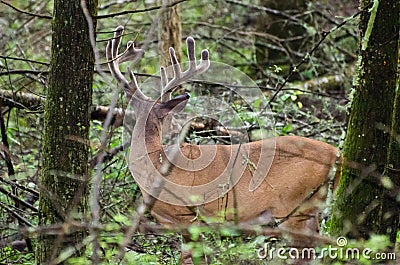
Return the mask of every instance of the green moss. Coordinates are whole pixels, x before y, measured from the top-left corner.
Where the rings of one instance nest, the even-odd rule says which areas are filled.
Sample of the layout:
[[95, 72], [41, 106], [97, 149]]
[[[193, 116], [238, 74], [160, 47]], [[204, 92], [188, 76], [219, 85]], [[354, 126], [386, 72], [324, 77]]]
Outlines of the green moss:
[[[400, 178], [399, 174], [388, 174], [388, 165], [400, 165], [400, 148], [395, 136], [399, 126], [397, 124], [399, 115], [398, 104], [399, 97], [396, 88], [396, 77], [398, 54], [398, 40], [394, 39], [388, 43], [388, 36], [398, 36], [399, 28], [399, 13], [400, 5], [397, 0], [381, 2], [378, 7], [376, 0], [372, 12], [363, 12], [360, 23], [361, 34], [366, 40], [360, 46], [360, 56], [357, 65], [357, 74], [354, 79], [354, 96], [352, 100], [347, 134], [344, 146], [344, 160], [341, 179], [337, 191], [337, 199], [333, 206], [333, 215], [330, 225], [330, 234], [366, 238], [373, 234], [389, 234], [393, 242], [398, 226], [398, 219], [395, 208], [399, 205], [391, 195], [391, 185], [383, 185], [389, 181], [396, 184]], [[371, 1], [364, 0], [362, 4], [367, 7]]]
[[[43, 151], [42, 171], [40, 178], [41, 192], [39, 202], [39, 225], [60, 224], [68, 220], [81, 219], [85, 215], [87, 200], [87, 193], [89, 174], [88, 164], [89, 148], [87, 144], [89, 137], [89, 111], [91, 104], [94, 58], [89, 36], [88, 24], [81, 9], [81, 0], [67, 1], [54, 1], [54, 11], [52, 43], [52, 54], [49, 78], [49, 86], [47, 91], [44, 118]], [[42, 235], [37, 250], [37, 262], [41, 264], [55, 251], [59, 254], [61, 247], [68, 245], [75, 245], [82, 241], [83, 234], [79, 232], [64, 236], [66, 244], [57, 247], [55, 236]], [[86, 1], [91, 14], [96, 14], [97, 0], [92, 1]]]

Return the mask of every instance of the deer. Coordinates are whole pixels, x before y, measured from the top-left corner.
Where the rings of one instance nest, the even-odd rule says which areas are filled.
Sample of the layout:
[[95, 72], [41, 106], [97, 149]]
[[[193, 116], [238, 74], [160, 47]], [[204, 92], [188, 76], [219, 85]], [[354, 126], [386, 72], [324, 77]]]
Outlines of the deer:
[[[171, 96], [174, 89], [194, 76], [205, 72], [209, 69], [210, 63], [208, 50], [202, 50], [200, 64], [196, 63], [195, 44], [193, 37], [187, 37], [188, 69], [182, 72], [173, 48], [169, 49], [174, 77], [169, 80], [165, 68], [161, 66], [161, 97], [157, 101], [145, 95], [139, 87], [133, 72], [127, 67], [130, 78], [130, 82], [125, 78], [120, 69], [120, 63], [135, 60], [144, 54], [143, 50], [135, 48], [133, 42], [128, 42], [126, 50], [119, 55], [119, 48], [125, 27], [119, 25], [114, 32], [114, 37], [107, 42], [106, 55], [109, 69], [118, 86], [122, 88], [134, 112], [136, 121], [132, 131], [128, 163], [130, 171], [138, 182], [145, 202], [151, 203], [151, 214], [162, 226], [171, 227], [178, 225], [191, 225], [202, 222], [202, 217], [221, 217], [223, 222], [246, 223], [261, 219], [268, 223], [279, 223], [279, 227], [295, 232], [310, 231], [318, 233], [319, 225], [318, 215], [327, 196], [329, 175], [337, 160], [337, 148], [327, 143], [298, 136], [281, 136], [240, 144], [224, 145], [220, 144], [210, 145], [197, 145], [180, 142], [172, 147], [163, 145], [161, 137], [165, 123], [171, 113], [178, 113], [184, 110], [190, 97], [186, 92], [175, 97]], [[156, 184], [161, 175], [161, 180], [187, 189], [178, 195], [166, 185]], [[192, 264], [190, 254], [181, 257], [182, 264]], [[255, 175], [262, 177], [258, 184], [251, 186]], [[207, 184], [214, 181], [220, 183], [211, 189]], [[335, 188], [339, 179], [339, 173], [334, 176]], [[191, 190], [203, 196], [192, 197]], [[228, 157], [235, 157], [234, 161], [226, 161]], [[180, 162], [190, 167], [176, 166]], [[154, 193], [152, 189], [158, 185], [158, 192]], [[222, 187], [221, 183], [228, 184], [229, 188]]]

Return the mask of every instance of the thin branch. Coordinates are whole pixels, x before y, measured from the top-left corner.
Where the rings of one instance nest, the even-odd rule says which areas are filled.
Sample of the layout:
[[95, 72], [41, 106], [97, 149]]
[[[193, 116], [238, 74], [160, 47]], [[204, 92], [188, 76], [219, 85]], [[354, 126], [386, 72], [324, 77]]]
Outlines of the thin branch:
[[25, 207], [30, 209], [37, 214], [38, 210], [37, 208], [21, 199], [10, 192], [1, 187], [0, 188], [0, 193], [2, 193], [8, 197], [12, 199], [19, 204]]
[[0, 157], [1, 155], [4, 159], [5, 160], [8, 171], [8, 175], [11, 176], [15, 174], [15, 172], [11, 157], [11, 154], [9, 150], [9, 146], [7, 134], [7, 131], [2, 112], [0, 110], [0, 125], [1, 139], [3, 147], [2, 149], [0, 145]]
[[286, 216], [284, 217], [275, 224], [277, 227], [286, 221], [295, 214], [300, 207], [301, 207], [315, 195], [320, 189], [322, 187], [328, 183], [330, 179], [328, 177], [324, 182], [320, 183], [316, 188], [314, 188], [312, 192], [298, 205]]
[[0, 203], [0, 207], [4, 209], [17, 219], [18, 221], [26, 226], [33, 227], [33, 226], [30, 222], [10, 208], [6, 205], [1, 202]]
[[5, 1], [1, 0], [0, 3], [4, 4], [4, 5], [8, 6], [18, 12], [23, 14], [39, 18], [48, 19], [52, 19], [52, 16], [46, 15], [37, 14], [26, 11], [23, 10], [16, 7]]
[[[301, 66], [305, 63], [309, 61], [310, 56], [314, 53], [330, 34], [339, 29], [349, 22], [351, 20], [355, 18], [363, 12], [364, 12], [364, 10], [360, 10], [360, 11], [354, 14], [349, 18], [343, 21], [343, 22], [326, 32], [322, 32], [322, 37], [318, 42], [302, 60], [296, 65], [293, 68], [285, 79], [283, 83], [278, 87], [273, 95], [269, 101], [267, 105], [269, 105], [274, 101], [276, 97], [281, 91], [285, 85], [286, 85], [293, 75], [299, 68]], [[370, 5], [365, 8], [369, 8], [371, 4]]]
[[[339, 29], [349, 22], [351, 20], [355, 18], [363, 12], [366, 10], [360, 10], [360, 11], [354, 14], [349, 18], [345, 20], [341, 23], [328, 31], [326, 31], [322, 32], [322, 37], [318, 42], [310, 51], [307, 55], [303, 57], [301, 61], [296, 65], [294, 66], [285, 79], [280, 85], [277, 85], [277, 87], [274, 93], [271, 98], [266, 105], [266, 107], [258, 114], [261, 115], [267, 111], [270, 106], [277, 96], [283, 89], [287, 84], [293, 75], [298, 71], [299, 67], [306, 63], [309, 59], [312, 54], [314, 53], [330, 34]], [[255, 124], [254, 124], [249, 128], [252, 129]], [[365, 8], [368, 8], [373, 4], [371, 3], [370, 5]], [[227, 0], [228, 3], [231, 0]], [[233, 0], [234, 3], [237, 0]]]
[[131, 142], [124, 142], [124, 143], [113, 148], [104, 152], [102, 151], [93, 156], [89, 163], [91, 169], [95, 168], [96, 165], [100, 163], [100, 157], [103, 156], [101, 163], [104, 163], [110, 161], [115, 155], [129, 147], [130, 143]]
[[0, 72], [0, 76], [4, 76], [20, 74], [21, 75], [27, 74], [31, 74], [40, 75], [40, 74], [44, 75], [48, 75], [49, 71], [33, 70], [6, 70], [8, 71], [4, 71]]
[[14, 92], [10, 90], [4, 90], [0, 89], [0, 105], [5, 106], [11, 107], [15, 107], [21, 109], [27, 109], [33, 111], [35, 111], [41, 108], [44, 104], [45, 99], [42, 97], [35, 95], [31, 93], [19, 92]]
[[7, 184], [11, 186], [13, 186], [30, 193], [34, 196], [39, 197], [39, 192], [30, 188], [28, 188], [22, 185], [17, 183], [18, 182], [14, 182], [7, 180], [4, 178], [0, 176], [0, 182], [6, 183]]
[[39, 64], [49, 66], [49, 63], [45, 62], [42, 62], [28, 59], [15, 57], [6, 56], [0, 55], [0, 59], [12, 60], [23, 61], [31, 63]]
[[122, 6], [121, 5], [123, 4], [132, 2], [132, 0], [128, 0], [120, 1], [122, 0], [119, 0], [115, 1], [111, 1], [102, 5], [98, 7], [98, 10], [104, 10], [109, 8], [114, 5]]
[[[130, 219], [131, 225], [127, 230], [123, 238], [122, 242], [120, 246], [120, 252], [117, 259], [122, 259], [125, 254], [125, 248], [129, 243], [133, 234], [140, 228], [140, 222], [143, 218], [147, 210], [150, 213], [154, 205], [161, 192], [165, 187], [165, 178], [168, 174], [173, 166], [174, 166], [168, 158], [162, 164], [156, 177], [151, 186], [149, 194], [153, 196], [149, 196], [149, 200], [145, 202], [144, 200], [139, 200], [136, 204], [135, 210]], [[184, 140], [188, 134], [190, 125], [186, 124], [182, 129], [178, 140], [179, 144], [171, 150], [171, 157], [175, 157], [180, 151], [180, 145]]]
[[260, 11], [261, 11], [274, 15], [279, 16], [286, 19], [297, 22], [301, 23], [303, 22], [296, 18], [294, 16], [282, 11], [274, 9], [269, 8], [262, 6], [251, 4], [244, 3], [243, 1], [235, 0], [225, 0], [225, 2], [245, 7], [254, 9]]
[[[92, 220], [93, 225], [95, 228], [89, 231], [92, 238], [92, 244], [93, 248], [92, 257], [93, 264], [97, 264], [100, 263], [99, 251], [100, 249], [99, 238], [99, 234], [96, 228], [100, 223], [100, 206], [99, 202], [100, 186], [100, 175], [96, 174], [94, 178], [92, 183], [93, 187], [91, 191], [91, 195], [93, 195], [89, 197], [89, 202], [91, 210]], [[94, 56], [96, 69], [98, 68], [100, 61], [99, 51], [96, 45], [94, 24], [95, 18], [94, 19], [87, 8], [86, 0], [81, 0], [81, 7], [85, 17], [87, 21], [90, 41], [92, 47], [92, 51]], [[107, 112], [106, 121], [111, 121], [109, 112], [108, 114]], [[104, 161], [103, 155], [100, 155], [100, 163]], [[99, 75], [104, 75], [101, 71]], [[98, 169], [96, 173], [99, 173]]]
[[166, 6], [161, 5], [148, 8], [144, 9], [131, 10], [127, 10], [115, 13], [105, 15], [101, 15], [94, 17], [97, 19], [101, 19], [119, 16], [128, 14], [141, 13], [156, 10], [163, 8], [169, 8], [174, 6], [180, 3], [188, 1], [189, 0], [179, 0]]
[[[13, 108], [24, 109], [31, 111], [41, 111], [45, 102], [45, 98], [40, 96], [35, 95], [31, 93], [19, 92], [14, 92], [7, 90], [0, 90], [0, 105], [9, 107]], [[121, 125], [125, 114], [125, 110], [118, 108], [112, 108], [104, 106], [92, 106], [90, 116], [92, 120], [105, 121], [108, 114], [110, 111], [111, 119], [111, 125], [116, 127]]]
[[[282, 228], [270, 227], [261, 225], [243, 224], [235, 225], [231, 223], [216, 224], [210, 224], [206, 225], [202, 224], [188, 225], [181, 225], [177, 224], [171, 227], [167, 228], [161, 225], [141, 223], [140, 230], [153, 235], [159, 235], [173, 232], [183, 234], [189, 234], [190, 228], [195, 226], [201, 230], [206, 228], [212, 231], [232, 231], [242, 235], [263, 235], [277, 237], [289, 236], [289, 238], [294, 237], [303, 237], [312, 238], [313, 242], [325, 244], [333, 243], [333, 240], [328, 237], [322, 236], [316, 233], [311, 235], [307, 232], [297, 231], [293, 231]], [[73, 221], [72, 222], [35, 227], [34, 229], [20, 228], [19, 231], [24, 236], [36, 237], [39, 235], [62, 235], [67, 233], [75, 233], [79, 231], [86, 231], [94, 228], [90, 223], [80, 223]], [[105, 230], [106, 228], [108, 232], [119, 232], [123, 231], [125, 234], [130, 228], [130, 226], [118, 226], [113, 230], [107, 229], [106, 225], [101, 225], [96, 229]]]
[[[17, 75], [33, 74], [36, 75], [48, 75], [49, 73], [49, 71], [45, 70], [44, 71], [38, 70], [28, 70], [18, 69], [16, 70], [9, 70], [2, 72], [0, 72], [0, 76]], [[149, 77], [160, 78], [160, 76], [150, 74], [138, 73], [134, 72], [135, 76]], [[110, 71], [105, 69], [100, 69], [102, 70], [95, 70], [96, 75], [97, 74], [103, 73], [110, 73]], [[125, 72], [120, 72], [123, 74], [125, 74]], [[107, 64], [105, 63], [100, 63], [103, 64]]]

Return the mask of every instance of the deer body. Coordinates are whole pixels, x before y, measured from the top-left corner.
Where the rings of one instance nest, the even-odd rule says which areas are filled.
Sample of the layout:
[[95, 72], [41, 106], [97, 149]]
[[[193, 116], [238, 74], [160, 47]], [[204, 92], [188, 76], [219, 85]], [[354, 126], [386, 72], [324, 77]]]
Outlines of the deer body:
[[[236, 185], [225, 194], [223, 189], [210, 191], [219, 193], [218, 199], [211, 202], [193, 207], [179, 206], [156, 200], [152, 208], [152, 214], [161, 224], [171, 226], [177, 223], [186, 224], [192, 224], [198, 214], [208, 217], [214, 217], [223, 214], [223, 221], [235, 221], [246, 222], [256, 218], [266, 211], [271, 212], [275, 219], [286, 217], [294, 208], [301, 204], [308, 195], [322, 183], [326, 182], [331, 168], [336, 160], [337, 149], [329, 144], [307, 138], [295, 136], [284, 136], [273, 139], [252, 142], [241, 145], [202, 145], [180, 144], [180, 151], [183, 155], [195, 164], [200, 156], [213, 156], [214, 158], [207, 166], [199, 170], [188, 171], [179, 167], [172, 167], [165, 178], [174, 183], [185, 186], [198, 186], [210, 183], [220, 176], [227, 167], [229, 157], [235, 157], [237, 152], [242, 153], [246, 150], [250, 156], [246, 162], [245, 169]], [[155, 176], [152, 171], [160, 172], [162, 166], [168, 159], [165, 153], [170, 149], [162, 144], [161, 133], [162, 121], [165, 116], [140, 113], [150, 111], [156, 113], [163, 103], [152, 104], [152, 109], [144, 111], [142, 105], [137, 116], [138, 120], [132, 135], [129, 164], [132, 173], [148, 178], [149, 187], [153, 183]], [[314, 219], [326, 196], [326, 187], [314, 195], [314, 198], [301, 207], [297, 213], [281, 225], [293, 229], [304, 229], [308, 219]], [[264, 161], [258, 161], [262, 145], [275, 149], [271, 167], [262, 184], [252, 192], [248, 189], [256, 170], [252, 165], [256, 165]], [[244, 155], [239, 157], [236, 163], [243, 167]], [[141, 187], [142, 192], [148, 201], [150, 196], [145, 188]], [[189, 198], [180, 198], [190, 204]], [[187, 99], [182, 99], [181, 104]], [[239, 220], [235, 220], [235, 214]], [[212, 155], [215, 151], [216, 155]]]
[[[154, 201], [150, 212], [162, 225], [171, 226], [178, 224], [190, 224], [201, 221], [199, 216], [212, 217], [219, 216], [221, 221], [249, 222], [267, 213], [277, 220], [284, 218], [300, 205], [296, 212], [280, 225], [291, 231], [318, 231], [317, 215], [326, 197], [329, 173], [336, 160], [337, 149], [331, 145], [318, 141], [296, 136], [287, 136], [236, 145], [202, 145], [180, 144], [173, 147], [163, 146], [161, 137], [164, 118], [172, 112], [179, 112], [184, 108], [189, 98], [186, 94], [170, 99], [171, 89], [195, 74], [206, 71], [209, 64], [207, 51], [202, 51], [201, 62], [197, 65], [194, 56], [194, 40], [188, 37], [189, 70], [182, 73], [176, 59], [173, 49], [169, 49], [174, 67], [174, 79], [168, 82], [165, 71], [161, 68], [161, 81], [163, 88], [162, 101], [151, 100], [141, 92], [132, 73], [130, 84], [122, 75], [119, 69], [119, 62], [128, 61], [142, 52], [129, 43], [127, 49], [122, 55], [118, 55], [118, 49], [123, 29], [120, 25], [116, 30], [114, 38], [107, 46], [107, 56], [111, 73], [125, 92], [135, 113], [136, 123], [132, 133], [129, 167], [133, 175], [141, 180], [139, 184], [145, 201]], [[174, 159], [162, 176], [165, 180], [188, 188], [187, 196], [179, 196], [183, 204], [169, 203], [168, 199], [161, 200], [151, 192], [152, 187], [159, 177], [158, 172], [162, 172], [165, 162]], [[190, 198], [190, 188], [195, 189], [217, 180], [225, 172], [226, 176], [219, 185], [204, 190], [204, 198]], [[254, 190], [249, 188], [249, 184], [260, 171], [264, 180]], [[173, 191], [161, 187], [159, 194], [167, 198], [177, 196]], [[215, 196], [214, 200], [205, 200], [207, 196]], [[236, 157], [236, 159], [228, 161], [228, 157]], [[204, 157], [208, 163], [201, 162]], [[339, 181], [337, 176], [335, 182]], [[310, 196], [317, 189], [316, 193]]]
[[[244, 222], [257, 218], [266, 210], [270, 211], [275, 218], [282, 218], [286, 216], [296, 207], [320, 184], [327, 180], [330, 169], [336, 160], [336, 149], [329, 145], [305, 138], [293, 136], [286, 136], [276, 138], [277, 143], [276, 152], [271, 168], [263, 183], [255, 190], [250, 193], [248, 186], [251, 181], [252, 175], [250, 169], [245, 172], [233, 189], [219, 199], [204, 205], [197, 206], [202, 215], [209, 216], [217, 216], [228, 209], [233, 209], [237, 210], [238, 221]], [[221, 154], [213, 163], [203, 170], [195, 173], [173, 168], [169, 176], [170, 180], [177, 183], [196, 186], [211, 182], [220, 174], [219, 168], [224, 168], [226, 163], [223, 158], [230, 155], [230, 146], [220, 146], [218, 153]], [[164, 225], [172, 225], [176, 223], [191, 224], [197, 213], [191, 209], [168, 204], [157, 200], [152, 210], [152, 214]], [[305, 227], [306, 216], [313, 218], [325, 199], [326, 191], [322, 191], [315, 195], [316, 198], [305, 204], [296, 215], [304, 215], [299, 218], [292, 217], [281, 225], [296, 229]], [[199, 149], [204, 149], [203, 153], [207, 153], [207, 149], [196, 146], [184, 145], [182, 151], [188, 158]], [[226, 220], [234, 222], [234, 213], [227, 211]], [[257, 152], [257, 148], [260, 142], [249, 143], [253, 152]], [[154, 163], [161, 165], [157, 153], [154, 157]], [[316, 161], [315, 156], [324, 158]], [[233, 206], [236, 200], [237, 205]]]

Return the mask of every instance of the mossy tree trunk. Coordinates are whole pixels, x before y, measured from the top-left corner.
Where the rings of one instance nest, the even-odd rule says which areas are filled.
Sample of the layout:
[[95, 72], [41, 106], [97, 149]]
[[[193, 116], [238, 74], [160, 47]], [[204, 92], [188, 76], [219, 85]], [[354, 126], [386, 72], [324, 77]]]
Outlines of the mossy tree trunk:
[[[52, 25], [52, 54], [48, 86], [46, 97], [44, 125], [42, 170], [40, 178], [39, 223], [40, 227], [58, 224], [64, 224], [74, 221], [83, 221], [86, 216], [89, 170], [88, 166], [89, 146], [89, 124], [94, 64], [94, 56], [89, 36], [89, 27], [81, 5], [81, 0], [55, 0]], [[36, 250], [36, 259], [38, 264], [57, 264], [57, 259], [61, 251], [71, 247], [76, 250], [76, 256], [84, 249], [78, 249], [84, 237], [84, 232], [72, 233], [65, 231], [56, 235], [42, 234]], [[96, 15], [97, 5], [97, 0], [86, 0], [87, 10], [92, 16]]]
[[[396, 93], [396, 75], [398, 68], [399, 14], [400, 4], [398, 0], [381, 0], [377, 1], [369, 0], [361, 0], [360, 6], [363, 10], [359, 26], [361, 38], [357, 74], [354, 81], [354, 96], [351, 107], [347, 133], [343, 153], [344, 159], [342, 174], [333, 208], [333, 214], [330, 228], [333, 235], [368, 238], [372, 234], [384, 234], [389, 235], [392, 242], [395, 240], [398, 227], [399, 204], [396, 200], [398, 190], [399, 168], [399, 143], [395, 140], [399, 134], [391, 135], [391, 132], [398, 133], [398, 119], [399, 112], [396, 108], [394, 99], [399, 97]], [[389, 165], [392, 169], [388, 170]]]
[[[396, 60], [392, 60], [391, 62], [393, 70], [397, 70], [397, 79], [395, 82], [396, 89], [394, 102], [394, 106], [392, 118], [391, 135], [388, 154], [385, 172], [389, 181], [386, 182], [388, 187], [391, 190], [389, 195], [397, 202], [399, 201], [398, 197], [400, 188], [400, 77], [398, 65], [396, 67]], [[392, 222], [399, 230], [400, 218], [400, 207], [399, 203], [395, 203], [391, 204], [393, 209], [389, 212], [393, 214], [387, 219], [389, 222], [388, 227]], [[400, 62], [400, 46], [396, 46], [399, 53], [397, 55], [398, 58], [397, 61]], [[392, 241], [396, 240], [396, 230], [392, 234]], [[400, 45], [400, 35], [397, 35], [397, 44]], [[400, 34], [400, 20], [397, 26], [397, 30]], [[397, 8], [397, 12], [400, 13], [400, 3], [398, 3]], [[395, 46], [395, 42], [392, 42], [393, 46]]]

